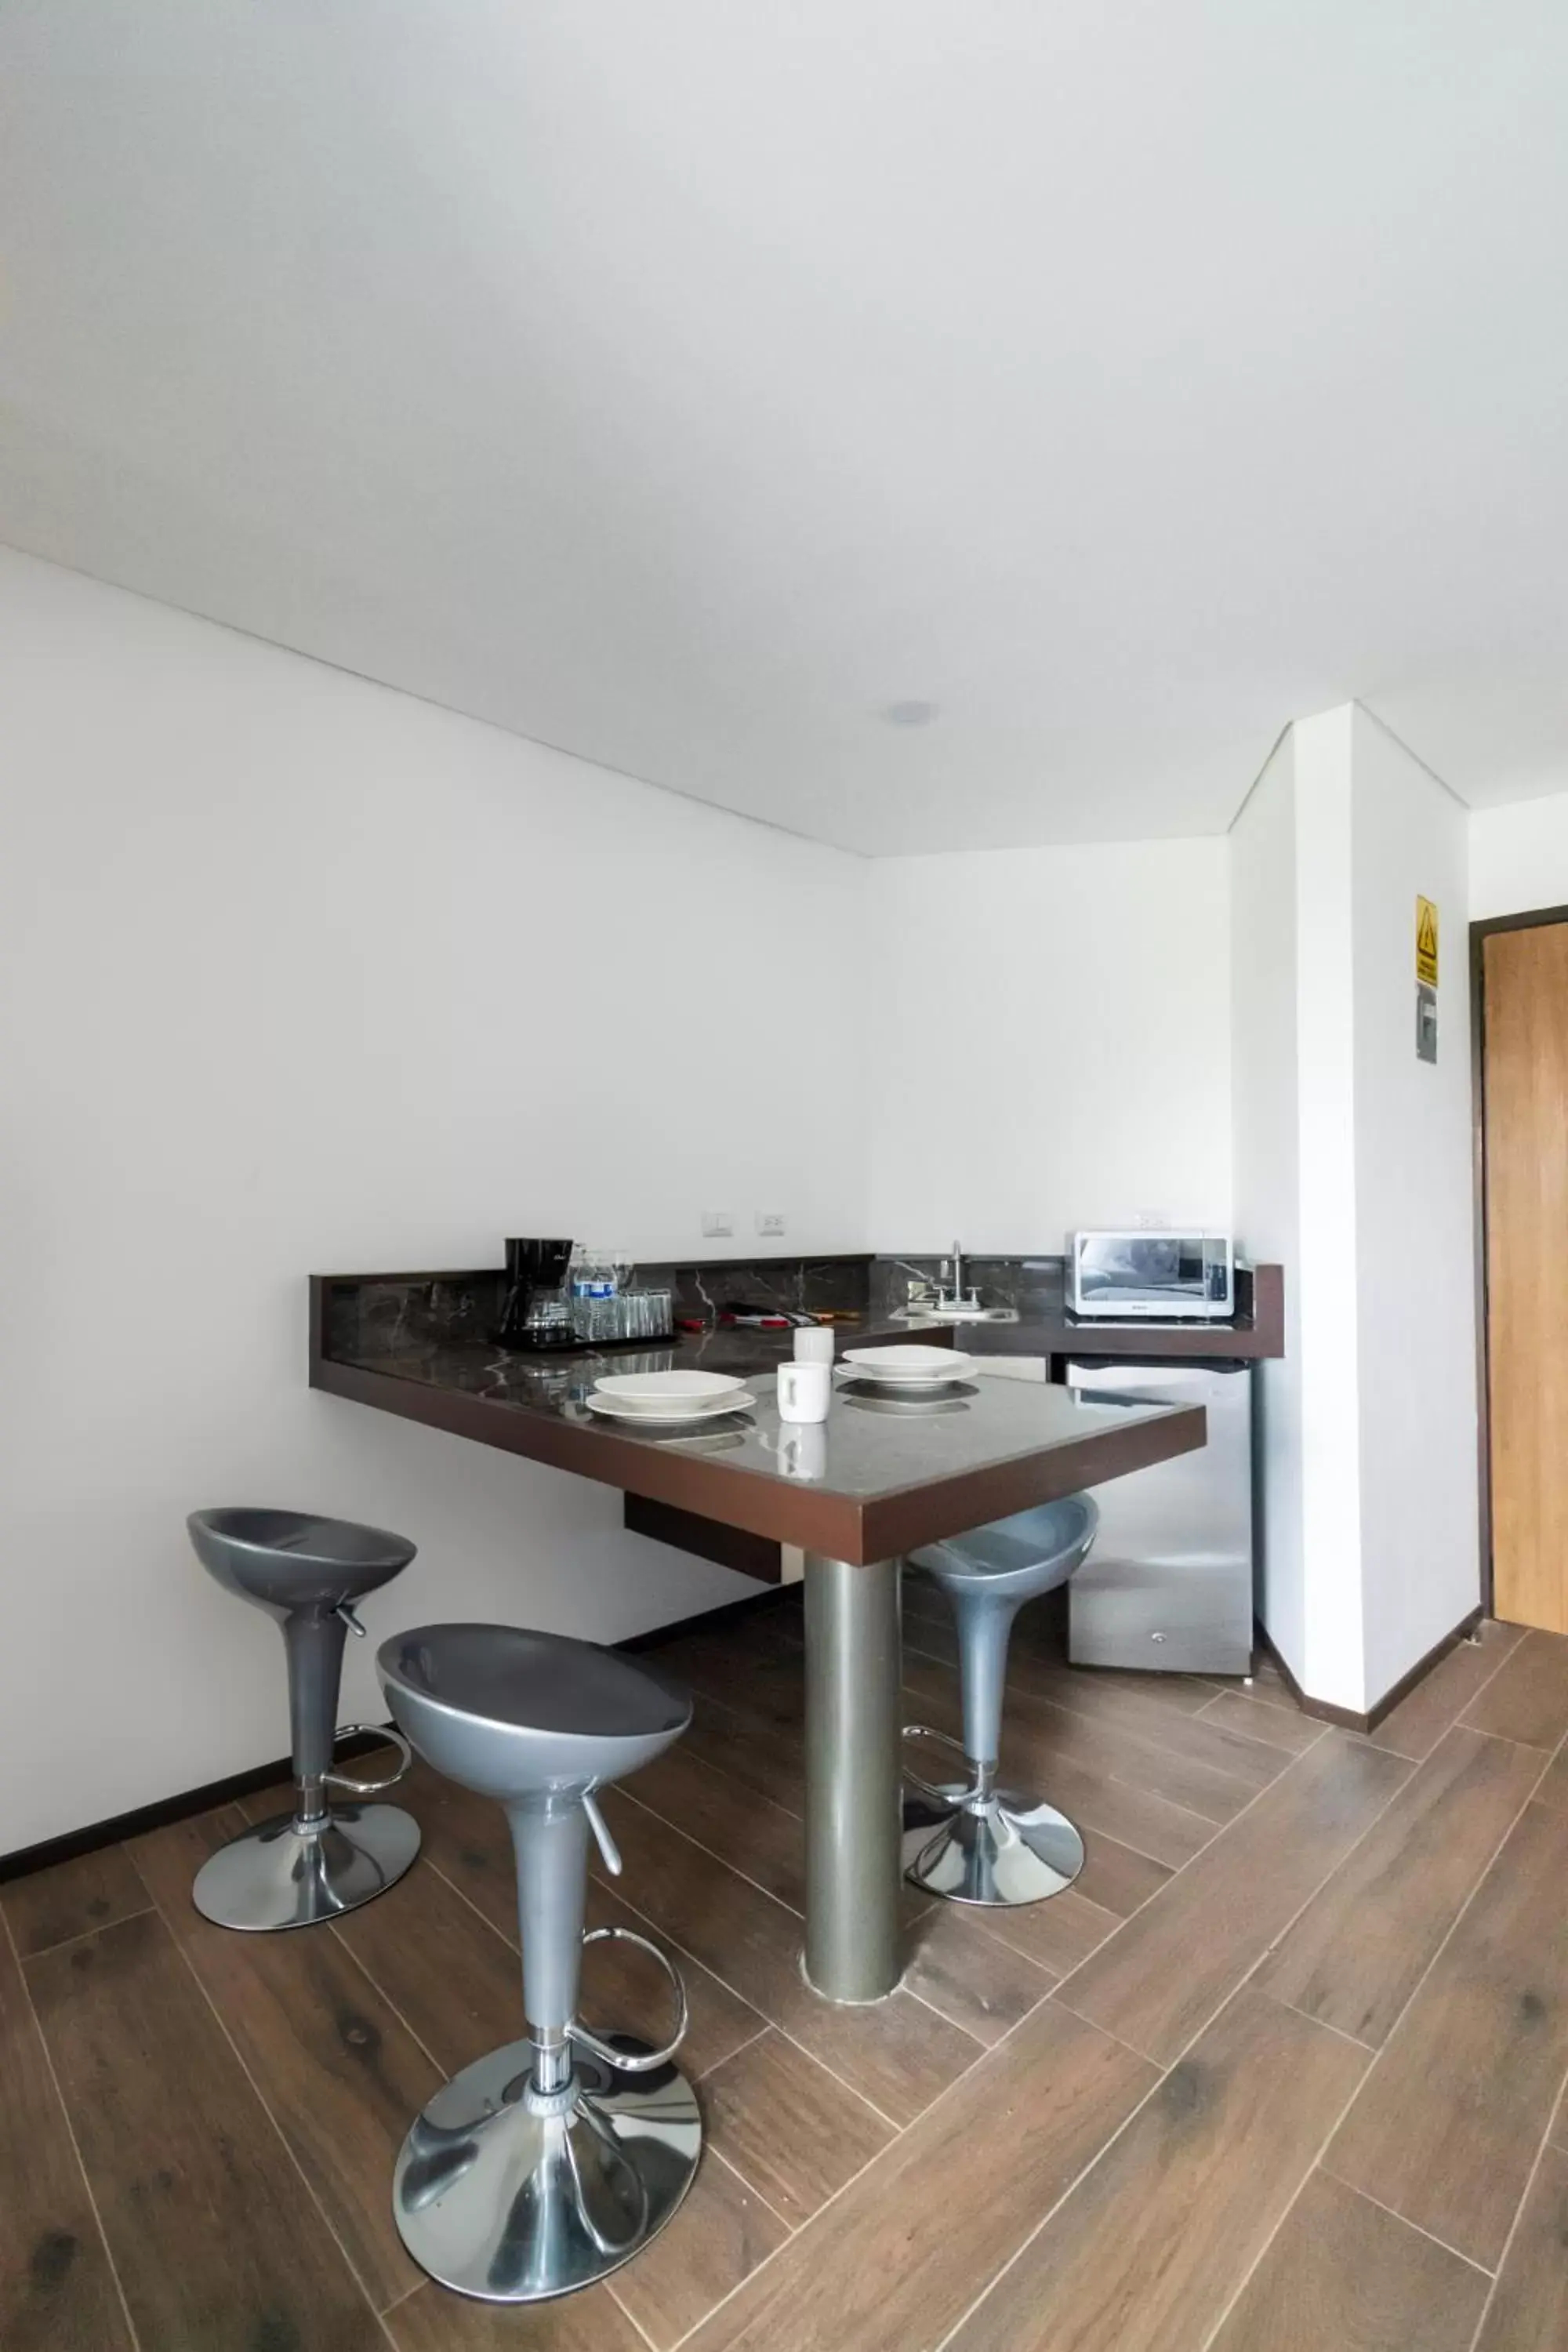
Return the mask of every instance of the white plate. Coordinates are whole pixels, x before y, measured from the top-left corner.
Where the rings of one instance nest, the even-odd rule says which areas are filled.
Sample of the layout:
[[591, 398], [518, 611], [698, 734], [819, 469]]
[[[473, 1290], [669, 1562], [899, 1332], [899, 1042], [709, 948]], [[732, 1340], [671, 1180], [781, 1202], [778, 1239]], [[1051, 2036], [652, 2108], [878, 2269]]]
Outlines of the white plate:
[[905, 1386], [942, 1385], [973, 1376], [973, 1359], [956, 1350], [911, 1345], [846, 1351], [844, 1365], [856, 1377], [873, 1380], [885, 1384]]
[[589, 1411], [628, 1425], [651, 1426], [700, 1422], [751, 1408], [756, 1402], [755, 1396], [742, 1388], [736, 1392], [684, 1404], [672, 1400], [655, 1412], [645, 1404], [627, 1407], [622, 1400], [593, 1392], [584, 1400]]
[[595, 1391], [635, 1410], [667, 1411], [673, 1402], [684, 1404], [707, 1403], [719, 1397], [739, 1393], [745, 1386], [743, 1378], [700, 1370], [671, 1370], [659, 1371], [605, 1376], [595, 1380]]

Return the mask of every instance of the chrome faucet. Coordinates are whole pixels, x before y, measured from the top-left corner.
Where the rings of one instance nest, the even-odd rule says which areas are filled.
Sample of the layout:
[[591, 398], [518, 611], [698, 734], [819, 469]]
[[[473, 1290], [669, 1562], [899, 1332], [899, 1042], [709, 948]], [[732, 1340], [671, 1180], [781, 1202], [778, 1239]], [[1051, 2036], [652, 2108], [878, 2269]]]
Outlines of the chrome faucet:
[[[979, 1307], [978, 1297], [973, 1290], [965, 1288], [963, 1259], [960, 1242], [955, 1239], [950, 1260], [942, 1261], [940, 1282], [935, 1305], [940, 1309], [952, 1310]], [[951, 1262], [952, 1288], [944, 1286]]]

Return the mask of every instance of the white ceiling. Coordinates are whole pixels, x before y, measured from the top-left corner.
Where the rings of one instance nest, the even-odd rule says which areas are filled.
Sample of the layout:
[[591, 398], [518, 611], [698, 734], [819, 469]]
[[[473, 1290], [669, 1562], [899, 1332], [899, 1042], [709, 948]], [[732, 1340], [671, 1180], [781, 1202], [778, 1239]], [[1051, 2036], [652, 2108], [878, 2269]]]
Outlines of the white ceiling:
[[[1568, 10], [1550, 0], [7, 0], [0, 12], [0, 538], [637, 774], [855, 848], [885, 851], [1216, 831], [1226, 824], [1284, 720], [1359, 695], [1465, 796], [1479, 803], [1568, 787]], [[935, 703], [931, 725], [887, 724], [888, 705]]]

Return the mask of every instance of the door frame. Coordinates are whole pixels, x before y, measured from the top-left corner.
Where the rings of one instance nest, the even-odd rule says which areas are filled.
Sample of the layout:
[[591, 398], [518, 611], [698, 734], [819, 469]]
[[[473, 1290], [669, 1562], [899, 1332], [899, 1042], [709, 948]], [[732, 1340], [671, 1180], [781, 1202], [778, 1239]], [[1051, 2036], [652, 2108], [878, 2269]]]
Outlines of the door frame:
[[1492, 934], [1568, 923], [1568, 904], [1470, 921], [1468, 928], [1474, 1208], [1479, 1540], [1483, 1607], [1488, 1617], [1493, 1615], [1493, 1577], [1489, 1408], [1489, 1323], [1485, 1127], [1485, 941]]

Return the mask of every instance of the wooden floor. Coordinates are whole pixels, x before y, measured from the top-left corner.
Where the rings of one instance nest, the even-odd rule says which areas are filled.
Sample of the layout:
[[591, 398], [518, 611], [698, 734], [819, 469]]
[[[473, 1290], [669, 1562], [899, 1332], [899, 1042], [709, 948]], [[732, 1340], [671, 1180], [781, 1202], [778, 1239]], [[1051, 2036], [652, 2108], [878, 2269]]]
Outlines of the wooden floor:
[[[605, 1801], [627, 1865], [616, 1895], [595, 1885], [594, 1919], [643, 1917], [685, 1953], [693, 2021], [684, 2060], [700, 2084], [709, 2138], [696, 2188], [665, 2236], [610, 2284], [553, 2306], [507, 2312], [465, 2303], [422, 2281], [395, 2238], [387, 2192], [396, 2145], [440, 2078], [521, 2032], [511, 1862], [500, 1811], [418, 1773], [409, 1801], [425, 1825], [425, 1858], [401, 1887], [332, 1929], [253, 1938], [209, 1928], [189, 1905], [192, 1874], [240, 1813], [204, 1817], [5, 1888], [0, 1959], [0, 2343], [13, 2352], [1563, 2352], [1568, 2329], [1568, 1639], [1496, 1627], [1452, 1654], [1369, 1741], [1305, 1720], [1270, 1676], [1251, 1696], [1194, 1680], [1072, 1674], [1026, 1619], [1016, 1633], [1008, 1714], [1010, 1775], [1079, 1820], [1091, 1857], [1079, 1887], [1040, 1906], [991, 1916], [910, 1902], [912, 1959], [903, 1990], [873, 2011], [827, 2009], [800, 1981], [800, 1621], [784, 1607], [658, 1654], [699, 1692], [699, 1718], [682, 1747]], [[665, 2012], [652, 1965], [609, 1944], [590, 1953], [585, 2014], [655, 2032]], [[910, 1597], [906, 1676], [921, 1717], [952, 1722], [955, 1682], [941, 1606]]]

